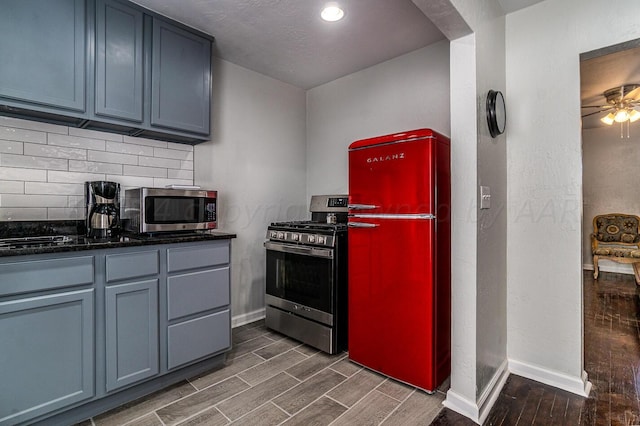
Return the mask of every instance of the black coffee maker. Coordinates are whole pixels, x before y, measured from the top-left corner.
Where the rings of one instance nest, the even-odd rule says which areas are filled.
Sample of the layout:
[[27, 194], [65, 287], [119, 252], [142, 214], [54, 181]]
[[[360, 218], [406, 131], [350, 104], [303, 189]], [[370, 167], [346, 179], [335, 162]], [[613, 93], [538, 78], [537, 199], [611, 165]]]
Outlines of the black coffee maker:
[[118, 236], [120, 232], [120, 183], [105, 181], [92, 181], [85, 183], [86, 215], [86, 222], [87, 236], [91, 238], [100, 239], [106, 239]]

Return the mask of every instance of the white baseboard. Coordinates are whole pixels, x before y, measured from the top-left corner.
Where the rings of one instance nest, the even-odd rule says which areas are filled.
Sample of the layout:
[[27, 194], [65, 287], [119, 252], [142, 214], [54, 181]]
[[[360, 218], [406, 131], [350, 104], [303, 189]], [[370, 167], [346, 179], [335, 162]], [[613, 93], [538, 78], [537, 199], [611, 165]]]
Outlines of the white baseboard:
[[472, 420], [478, 424], [482, 424], [485, 420], [498, 397], [509, 375], [508, 362], [506, 359], [498, 369], [480, 397], [475, 402], [465, 398], [451, 389], [447, 392], [447, 396], [442, 405]]
[[[634, 275], [633, 267], [629, 264], [623, 264], [617, 263], [603, 259], [599, 260], [599, 270], [602, 272], [608, 272], [625, 274]], [[583, 269], [593, 271], [594, 269], [593, 264], [583, 264]]]
[[509, 362], [509, 371], [514, 374], [564, 390], [581, 396], [588, 397], [591, 389], [592, 384], [587, 380], [587, 374], [584, 370], [580, 377], [570, 376], [563, 373], [546, 369], [541, 367], [510, 359]]
[[233, 316], [231, 322], [232, 328], [238, 327], [246, 324], [265, 318], [265, 307], [257, 310], [244, 314]]

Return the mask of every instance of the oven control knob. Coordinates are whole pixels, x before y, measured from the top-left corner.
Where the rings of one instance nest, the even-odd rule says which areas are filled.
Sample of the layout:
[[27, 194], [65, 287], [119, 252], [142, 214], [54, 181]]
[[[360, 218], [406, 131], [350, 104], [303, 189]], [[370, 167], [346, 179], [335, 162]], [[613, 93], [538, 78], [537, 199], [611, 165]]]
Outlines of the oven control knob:
[[270, 231], [270, 238], [277, 238], [278, 232], [276, 231]]
[[292, 240], [295, 241], [299, 241], [300, 239], [300, 234], [296, 233], [292, 233], [291, 236], [292, 236]]
[[326, 237], [324, 236], [318, 236], [317, 239], [318, 244], [326, 244]]
[[308, 235], [308, 242], [311, 243], [315, 243], [316, 239], [316, 236], [314, 235]]
[[283, 232], [278, 232], [277, 235], [277, 239], [284, 239], [285, 237], [285, 233]]

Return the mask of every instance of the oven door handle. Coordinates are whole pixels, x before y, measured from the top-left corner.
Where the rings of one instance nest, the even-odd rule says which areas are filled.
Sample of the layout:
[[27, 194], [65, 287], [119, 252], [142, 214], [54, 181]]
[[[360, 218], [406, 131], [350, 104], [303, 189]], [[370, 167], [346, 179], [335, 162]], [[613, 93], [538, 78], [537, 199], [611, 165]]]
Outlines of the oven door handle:
[[322, 258], [331, 259], [333, 258], [333, 250], [329, 249], [317, 248], [313, 247], [297, 246], [286, 244], [276, 243], [269, 241], [264, 241], [264, 247], [268, 250], [278, 251], [280, 252], [289, 253]]

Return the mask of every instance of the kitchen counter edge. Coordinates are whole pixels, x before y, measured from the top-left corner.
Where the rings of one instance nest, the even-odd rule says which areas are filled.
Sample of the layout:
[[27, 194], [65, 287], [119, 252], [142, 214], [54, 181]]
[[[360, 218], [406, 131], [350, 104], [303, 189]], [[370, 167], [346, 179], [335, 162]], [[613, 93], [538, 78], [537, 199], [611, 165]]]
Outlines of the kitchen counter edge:
[[165, 236], [161, 235], [156, 235], [152, 237], [138, 237], [140, 236], [123, 237], [118, 241], [102, 241], [86, 239], [77, 243], [57, 245], [57, 246], [34, 247], [0, 250], [0, 257], [20, 256], [40, 254], [72, 252], [115, 248], [182, 243], [221, 240], [237, 238], [237, 234], [218, 231], [212, 231], [200, 234], [170, 235]]

